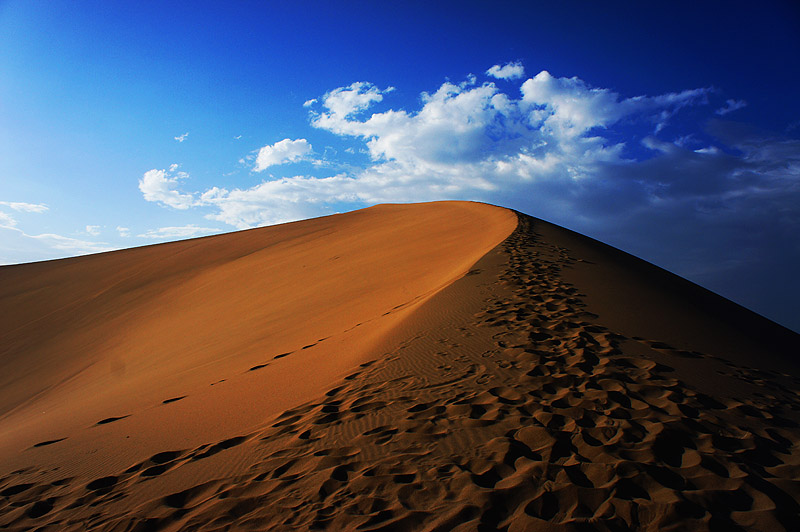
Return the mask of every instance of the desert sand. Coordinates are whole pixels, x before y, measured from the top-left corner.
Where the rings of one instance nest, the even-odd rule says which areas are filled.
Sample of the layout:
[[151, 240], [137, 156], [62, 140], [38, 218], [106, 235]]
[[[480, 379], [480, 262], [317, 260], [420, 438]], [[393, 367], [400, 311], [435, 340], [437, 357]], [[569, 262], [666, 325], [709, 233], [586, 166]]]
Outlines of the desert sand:
[[795, 530], [800, 522], [800, 336], [664, 270], [578, 234], [507, 209], [467, 201], [389, 205], [278, 226], [69, 259], [0, 267], [0, 530], [508, 530]]

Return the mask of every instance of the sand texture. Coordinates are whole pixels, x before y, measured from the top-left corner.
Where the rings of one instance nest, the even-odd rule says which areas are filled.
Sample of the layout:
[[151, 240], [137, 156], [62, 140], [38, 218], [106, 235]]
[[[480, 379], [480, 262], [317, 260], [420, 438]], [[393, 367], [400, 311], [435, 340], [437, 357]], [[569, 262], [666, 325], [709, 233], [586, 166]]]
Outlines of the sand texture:
[[796, 530], [800, 519], [800, 392], [798, 335], [643, 261], [551, 224], [481, 203], [447, 202], [375, 208], [287, 225], [67, 260], [0, 268], [0, 530], [166, 530], [543, 530]]

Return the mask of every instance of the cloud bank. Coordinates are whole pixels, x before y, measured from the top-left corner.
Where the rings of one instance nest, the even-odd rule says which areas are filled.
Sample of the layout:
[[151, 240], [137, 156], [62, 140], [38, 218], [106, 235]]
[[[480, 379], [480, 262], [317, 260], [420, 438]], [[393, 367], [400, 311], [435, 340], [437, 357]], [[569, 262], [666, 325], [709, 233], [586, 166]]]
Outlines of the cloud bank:
[[[304, 104], [309, 110], [309, 122], [316, 129], [359, 143], [371, 161], [358, 169], [348, 168], [328, 176], [303, 175], [267, 180], [247, 188], [213, 187], [201, 192], [183, 192], [180, 186], [190, 177], [175, 166], [147, 171], [138, 184], [146, 200], [177, 209], [206, 208], [206, 217], [241, 229], [320, 214], [324, 207], [344, 202], [356, 204], [460, 198], [508, 203], [510, 198], [521, 198], [538, 214], [585, 229], [590, 219], [594, 227], [609, 227], [642, 211], [668, 210], [682, 203], [691, 203], [693, 218], [733, 202], [774, 200], [794, 194], [797, 171], [793, 166], [774, 167], [774, 156], [795, 157], [795, 146], [775, 140], [720, 135], [729, 125], [718, 121], [716, 134], [681, 122], [681, 115], [686, 109], [703, 110], [709, 118], [714, 116], [708, 107], [714, 93], [708, 87], [650, 96], [625, 97], [609, 89], [593, 87], [577, 77], [557, 77], [544, 70], [519, 84], [517, 95], [500, 90], [491, 80], [480, 83], [473, 75], [460, 83], [445, 82], [434, 92], [420, 94], [420, 108], [414, 112], [396, 108], [369, 114], [369, 110], [394, 90], [361, 81], [337, 88]], [[254, 167], [255, 171], [308, 158], [313, 149], [306, 139], [287, 139], [260, 148]], [[513, 79], [523, 66], [512, 63], [487, 70], [491, 76]], [[723, 108], [730, 111], [744, 103], [729, 99]]]

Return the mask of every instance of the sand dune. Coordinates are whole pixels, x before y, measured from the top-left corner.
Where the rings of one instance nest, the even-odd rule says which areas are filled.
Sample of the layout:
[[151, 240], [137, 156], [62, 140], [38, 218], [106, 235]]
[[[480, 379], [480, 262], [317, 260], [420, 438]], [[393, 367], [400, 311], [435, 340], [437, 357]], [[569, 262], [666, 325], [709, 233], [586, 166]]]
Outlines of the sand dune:
[[444, 203], [384, 206], [287, 225], [72, 259], [0, 268], [0, 530], [126, 530], [793, 530], [800, 515], [800, 405], [796, 334], [647, 263], [564, 229], [500, 208], [475, 203]]

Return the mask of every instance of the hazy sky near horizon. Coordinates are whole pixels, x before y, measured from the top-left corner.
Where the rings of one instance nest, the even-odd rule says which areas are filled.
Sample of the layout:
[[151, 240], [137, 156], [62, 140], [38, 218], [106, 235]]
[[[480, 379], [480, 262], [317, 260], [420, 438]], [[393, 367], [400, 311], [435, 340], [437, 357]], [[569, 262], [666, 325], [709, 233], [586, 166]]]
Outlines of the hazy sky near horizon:
[[0, 0], [0, 264], [36, 261], [230, 231], [346, 211], [378, 203], [460, 199], [483, 201], [510, 207], [592, 236], [668, 269], [799, 331], [800, 195], [800, 7], [794, 2], [765, 2], [756, 7], [740, 2], [601, 3], [459, 2], [291, 2], [286, 4], [247, 2], [85, 2]]

